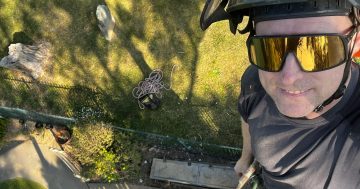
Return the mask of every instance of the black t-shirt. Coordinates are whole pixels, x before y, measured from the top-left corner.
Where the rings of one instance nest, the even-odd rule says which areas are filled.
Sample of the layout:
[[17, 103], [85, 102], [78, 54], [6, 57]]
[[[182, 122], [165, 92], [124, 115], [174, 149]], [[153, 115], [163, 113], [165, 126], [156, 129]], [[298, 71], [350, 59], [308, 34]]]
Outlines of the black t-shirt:
[[345, 93], [340, 102], [320, 117], [311, 120], [305, 119], [294, 119], [284, 116], [278, 111], [274, 102], [265, 92], [260, 83], [257, 69], [251, 65], [242, 77], [241, 86], [241, 92], [239, 100], [239, 111], [244, 120], [249, 124], [249, 129], [251, 137], [251, 144], [255, 158], [262, 165], [263, 169], [262, 174], [265, 186], [271, 189], [295, 188], [304, 189], [330, 188], [339, 189], [347, 189], [360, 188], [360, 95], [359, 66], [354, 64], [352, 67], [352, 73], [349, 85]]

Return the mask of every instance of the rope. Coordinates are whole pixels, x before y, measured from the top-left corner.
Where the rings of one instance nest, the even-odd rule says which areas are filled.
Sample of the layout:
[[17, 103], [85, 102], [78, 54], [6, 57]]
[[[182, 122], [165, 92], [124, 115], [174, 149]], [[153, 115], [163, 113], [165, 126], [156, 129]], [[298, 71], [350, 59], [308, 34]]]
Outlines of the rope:
[[[169, 87], [167, 88], [162, 80], [163, 76], [163, 72], [159, 69], [155, 69], [150, 73], [148, 78], [147, 79], [146, 77], [144, 81], [139, 82], [138, 86], [133, 89], [132, 93], [134, 98], [138, 99], [138, 104], [141, 109], [145, 108], [144, 104], [141, 103], [140, 99], [145, 96], [151, 94], [155, 94], [157, 98], [162, 98], [162, 94], [161, 89], [170, 90], [172, 86], [172, 81]], [[176, 66], [174, 65], [172, 69], [171, 76], [172, 78], [173, 71]]]

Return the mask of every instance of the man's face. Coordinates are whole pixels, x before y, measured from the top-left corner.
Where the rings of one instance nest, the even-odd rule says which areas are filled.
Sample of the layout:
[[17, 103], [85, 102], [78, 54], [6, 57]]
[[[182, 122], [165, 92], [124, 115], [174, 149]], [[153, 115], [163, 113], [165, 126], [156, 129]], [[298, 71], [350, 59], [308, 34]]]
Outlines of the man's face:
[[[259, 70], [259, 77], [262, 85], [266, 91], [274, 101], [279, 111], [283, 114], [289, 117], [312, 117], [313, 111], [315, 107], [321, 104], [335, 92], [339, 86], [344, 72], [345, 64], [336, 67], [328, 70], [317, 72], [303, 72], [300, 67], [293, 53], [289, 53], [280, 72], [268, 72]], [[349, 18], [345, 16], [327, 16], [325, 17], [320, 17], [304, 18], [280, 20], [266, 21], [257, 23], [256, 28], [256, 35], [283, 35], [306, 34], [316, 34], [333, 33], [346, 34], [352, 24]]]

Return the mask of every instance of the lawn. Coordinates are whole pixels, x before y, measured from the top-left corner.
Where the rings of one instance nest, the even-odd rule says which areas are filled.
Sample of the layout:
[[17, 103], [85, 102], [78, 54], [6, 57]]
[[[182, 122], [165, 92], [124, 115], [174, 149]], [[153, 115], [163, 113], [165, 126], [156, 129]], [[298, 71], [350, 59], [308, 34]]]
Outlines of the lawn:
[[[240, 89], [239, 83], [242, 74], [248, 65], [246, 49], [244, 45], [246, 36], [232, 35], [229, 29], [228, 22], [216, 23], [205, 32], [199, 28], [199, 18], [205, 0], [184, 0], [180, 1], [160, 0], [109, 0], [105, 1], [95, 0], [62, 1], [58, 0], [33, 0], [29, 1], [11, 0], [0, 0], [0, 57], [6, 56], [8, 44], [19, 42], [27, 44], [33, 44], [40, 41], [45, 41], [51, 43], [51, 61], [44, 74], [37, 82], [23, 83], [31, 80], [20, 73], [1, 69], [1, 78], [12, 78], [16, 80], [2, 79], [0, 86], [2, 105], [21, 108], [59, 115], [78, 117], [108, 122], [116, 126], [168, 136], [178, 137], [190, 140], [237, 147], [241, 145], [240, 117], [238, 113], [236, 104]], [[155, 69], [161, 69], [163, 73], [163, 83], [171, 85], [171, 89], [162, 91], [161, 107], [156, 110], [141, 110], [132, 94], [133, 89]], [[116, 38], [110, 42], [106, 41], [98, 28], [95, 12], [98, 4], [107, 4], [116, 21], [115, 30]]]
[[45, 189], [45, 187], [44, 187], [38, 183], [27, 179], [21, 178], [13, 178], [15, 179], [11, 179], [4, 181], [0, 182], [0, 188], [3, 189]]

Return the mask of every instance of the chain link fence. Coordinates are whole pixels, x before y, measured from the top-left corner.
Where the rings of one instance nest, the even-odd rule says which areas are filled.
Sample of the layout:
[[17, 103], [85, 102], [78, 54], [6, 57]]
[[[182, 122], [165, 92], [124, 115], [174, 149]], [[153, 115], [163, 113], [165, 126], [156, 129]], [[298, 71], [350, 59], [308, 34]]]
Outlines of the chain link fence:
[[0, 75], [0, 94], [1, 106], [23, 109], [32, 112], [47, 114], [72, 118], [79, 122], [85, 121], [106, 122], [111, 123], [116, 130], [130, 134], [149, 144], [163, 148], [175, 149], [179, 149], [186, 153], [193, 153], [205, 156], [225, 157], [232, 159], [238, 158], [240, 154], [240, 149], [238, 148], [221, 145], [216, 145], [201, 141], [185, 139], [133, 129], [134, 128], [127, 128], [122, 125], [117, 120], [121, 119], [121, 113], [113, 115], [118, 107], [117, 105], [122, 104], [124, 100], [120, 97], [107, 94], [103, 91], [99, 89], [94, 89], [82, 86], [65, 86], [16, 78]]

